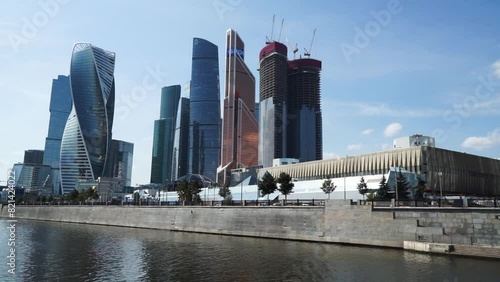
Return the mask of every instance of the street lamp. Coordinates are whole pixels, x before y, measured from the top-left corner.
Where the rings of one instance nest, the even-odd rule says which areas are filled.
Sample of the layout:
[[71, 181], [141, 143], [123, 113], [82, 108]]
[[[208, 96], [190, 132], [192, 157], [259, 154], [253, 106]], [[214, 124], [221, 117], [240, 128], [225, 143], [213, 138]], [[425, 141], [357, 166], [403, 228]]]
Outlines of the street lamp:
[[443, 174], [441, 171], [439, 172], [438, 173], [440, 181], [440, 195], [441, 199], [443, 198], [442, 183], [442, 178]]

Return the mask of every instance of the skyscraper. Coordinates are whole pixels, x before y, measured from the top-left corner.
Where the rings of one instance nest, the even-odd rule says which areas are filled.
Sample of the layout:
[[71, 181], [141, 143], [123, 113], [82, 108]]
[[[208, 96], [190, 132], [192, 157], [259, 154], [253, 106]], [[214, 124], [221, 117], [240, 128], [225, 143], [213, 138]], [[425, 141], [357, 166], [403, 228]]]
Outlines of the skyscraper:
[[317, 160], [321, 160], [323, 156], [322, 137], [322, 119], [320, 89], [320, 81], [321, 61], [307, 58], [288, 61], [288, 75], [287, 79], [288, 83], [287, 94], [288, 98], [287, 109], [288, 120], [287, 127], [287, 153], [286, 157], [298, 159], [302, 162]]
[[58, 78], [52, 81], [52, 89], [49, 109], [50, 113], [50, 118], [48, 132], [45, 142], [45, 146], [43, 164], [51, 167], [50, 176], [53, 194], [61, 194], [60, 179], [60, 160], [61, 142], [66, 122], [71, 111], [72, 107], [72, 101], [69, 76], [58, 75]]
[[173, 153], [172, 164], [172, 179], [175, 180], [180, 177], [185, 176], [188, 172], [188, 162], [189, 128], [189, 122], [190, 112], [189, 110], [190, 102], [189, 98], [182, 97], [179, 102], [174, 139]]
[[174, 137], [176, 125], [176, 120], [181, 91], [180, 85], [172, 85], [174, 86], [162, 87], [161, 98], [160, 119], [155, 121], [152, 158], [151, 175], [151, 183], [164, 184], [173, 180], [172, 177], [172, 162], [174, 143]]
[[218, 171], [218, 181], [221, 186], [229, 185], [231, 170], [240, 167], [249, 167], [258, 165], [258, 125], [254, 115], [255, 97], [255, 79], [251, 72], [244, 62], [244, 44], [236, 31], [229, 29], [226, 34], [226, 49], [225, 92], [222, 127], [221, 162]]
[[113, 120], [115, 97], [115, 85], [114, 76], [115, 54], [87, 43], [76, 43], [73, 49], [70, 68], [70, 81], [73, 103], [72, 110], [67, 120], [62, 139], [61, 150], [61, 181], [63, 193], [68, 193], [75, 188], [78, 180], [94, 180], [103, 176], [110, 143]]
[[24, 159], [24, 164], [28, 164], [41, 165], [43, 164], [44, 155], [44, 151], [42, 150], [25, 150]]
[[216, 177], [217, 168], [219, 164], [220, 148], [220, 103], [218, 55], [218, 47], [209, 41], [199, 38], [193, 38], [192, 66], [190, 96], [190, 106], [189, 159], [189, 173], [196, 174], [202, 174], [214, 180]]
[[259, 110], [260, 114], [259, 125], [259, 144], [258, 151], [259, 157], [257, 162], [265, 167], [271, 167], [273, 158], [281, 158], [286, 157], [286, 135], [287, 113], [287, 77], [288, 73], [287, 56], [287, 46], [278, 42], [271, 42], [262, 49], [259, 56], [260, 74], [260, 105]]
[[108, 155], [106, 162], [105, 176], [110, 178], [119, 179], [122, 186], [131, 186], [131, 176], [132, 172], [133, 156], [134, 144], [127, 142], [113, 139], [109, 148]]

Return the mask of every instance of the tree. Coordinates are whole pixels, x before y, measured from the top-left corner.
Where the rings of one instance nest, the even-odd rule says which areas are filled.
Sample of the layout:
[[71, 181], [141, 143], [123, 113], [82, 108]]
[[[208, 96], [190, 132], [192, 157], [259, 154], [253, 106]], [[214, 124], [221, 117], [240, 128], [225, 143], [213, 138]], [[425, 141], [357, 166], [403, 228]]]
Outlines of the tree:
[[226, 204], [232, 201], [232, 196], [231, 192], [229, 188], [229, 186], [225, 185], [227, 186], [220, 187], [219, 191], [219, 195], [224, 199], [224, 201]]
[[388, 193], [388, 187], [385, 176], [383, 176], [381, 181], [379, 183], [379, 188], [377, 191], [376, 195], [376, 199], [381, 199], [381, 200], [385, 199], [389, 199], [390, 197]]
[[136, 205], [139, 203], [140, 199], [140, 194], [137, 192], [136, 191], [133, 195], [133, 204]]
[[285, 202], [287, 199], [287, 195], [293, 193], [294, 182], [293, 184], [290, 175], [284, 172], [281, 172], [276, 182], [280, 184], [278, 188], [278, 192], [279, 190], [285, 197]]
[[81, 203], [85, 202], [89, 197], [88, 198], [88, 194], [86, 190], [82, 190], [79, 194], [78, 197], [78, 201]]
[[51, 203], [55, 200], [54, 199], [53, 195], [50, 195], [47, 200], [50, 204]]
[[273, 193], [276, 191], [277, 187], [275, 179], [270, 173], [266, 171], [258, 185], [258, 188], [260, 192], [262, 197]]
[[69, 193], [68, 198], [71, 202], [75, 202], [79, 197], [80, 192], [76, 189], [73, 190]]
[[363, 199], [365, 198], [365, 194], [368, 192], [368, 188], [366, 183], [363, 177], [362, 176], [359, 184], [358, 182], [357, 188], [359, 192], [363, 197]]
[[189, 185], [186, 179], [184, 179], [177, 185], [176, 190], [180, 200], [184, 202], [185, 201], [191, 201], [192, 197], [192, 196], [189, 192]]
[[192, 181], [188, 183], [185, 179], [178, 184], [176, 189], [180, 200], [186, 202], [193, 202], [194, 200], [199, 201], [199, 195], [198, 195], [201, 191], [201, 189], [196, 181]]
[[47, 202], [47, 198], [44, 194], [44, 197], [43, 195], [41, 199], [42, 203], [43, 203]]
[[419, 200], [424, 199], [425, 194], [426, 185], [425, 181], [420, 178], [420, 176], [417, 176], [417, 184], [415, 194], [415, 199]]
[[401, 171], [400, 169], [399, 171], [396, 182], [397, 186], [398, 200], [401, 199], [408, 199], [409, 197], [410, 192], [412, 188], [411, 184], [408, 182], [406, 178]]
[[330, 194], [335, 190], [337, 186], [335, 185], [331, 179], [325, 179], [323, 183], [321, 188], [324, 193], [327, 194], [328, 194], [328, 199], [330, 199]]
[[196, 181], [191, 181], [188, 186], [189, 190], [189, 192], [191, 195], [191, 201], [197, 202], [201, 202], [201, 198], [200, 198], [199, 194], [202, 190], [202, 189]]
[[372, 201], [376, 199], [376, 194], [372, 192], [370, 193], [368, 193], [367, 198], [366, 196], [367, 201]]

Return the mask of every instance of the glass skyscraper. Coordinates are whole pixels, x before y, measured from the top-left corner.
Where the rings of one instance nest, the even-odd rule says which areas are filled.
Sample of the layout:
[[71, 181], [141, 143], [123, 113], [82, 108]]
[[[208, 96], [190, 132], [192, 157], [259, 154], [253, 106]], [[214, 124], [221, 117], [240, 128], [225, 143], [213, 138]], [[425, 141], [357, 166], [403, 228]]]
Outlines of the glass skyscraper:
[[172, 176], [172, 166], [174, 143], [174, 139], [179, 102], [181, 94], [181, 85], [174, 85], [162, 88], [161, 96], [160, 119], [155, 121], [154, 128], [153, 148], [152, 155], [151, 177], [150, 182], [153, 183], [164, 184], [173, 181]]
[[65, 194], [76, 188], [78, 180], [94, 180], [103, 176], [109, 147], [111, 142], [111, 134], [113, 121], [115, 97], [115, 85], [114, 76], [115, 54], [87, 43], [76, 43], [73, 49], [70, 68], [70, 81], [73, 103], [72, 110], [67, 120], [62, 139], [61, 150], [61, 181], [63, 193]]
[[226, 34], [225, 92], [222, 127], [221, 162], [218, 171], [217, 180], [220, 186], [229, 185], [231, 170], [238, 168], [257, 166], [258, 162], [258, 135], [259, 131], [254, 112], [255, 100], [255, 79], [251, 72], [244, 62], [244, 44], [236, 31], [229, 29]]
[[202, 174], [214, 180], [216, 179], [217, 167], [219, 166], [220, 146], [220, 95], [219, 76], [218, 53], [218, 47], [209, 41], [199, 38], [193, 38], [192, 66], [190, 96], [189, 166], [189, 173], [194, 174]]
[[176, 120], [176, 124], [174, 140], [173, 156], [172, 163], [172, 179], [175, 180], [183, 176], [187, 175], [188, 171], [188, 155], [189, 133], [189, 122], [190, 112], [189, 110], [190, 102], [189, 98], [182, 97], [180, 101], [179, 100], [178, 112]]
[[131, 179], [133, 160], [133, 156], [134, 144], [127, 142], [113, 139], [109, 148], [108, 155], [106, 162], [105, 177], [117, 179], [120, 181], [121, 186], [131, 186]]
[[43, 164], [51, 166], [50, 179], [50, 183], [52, 186], [53, 194], [61, 194], [60, 179], [60, 160], [61, 142], [66, 122], [71, 111], [72, 107], [72, 99], [70, 87], [69, 76], [59, 75], [57, 79], [53, 79], [52, 84], [51, 96], [49, 109], [50, 115], [49, 125], [47, 137], [45, 141], [45, 146]]

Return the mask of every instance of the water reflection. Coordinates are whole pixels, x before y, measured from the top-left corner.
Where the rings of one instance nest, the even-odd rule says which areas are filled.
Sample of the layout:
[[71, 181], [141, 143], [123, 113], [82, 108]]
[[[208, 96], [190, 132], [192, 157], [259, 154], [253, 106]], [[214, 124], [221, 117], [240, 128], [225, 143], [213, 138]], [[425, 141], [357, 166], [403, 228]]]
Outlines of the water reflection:
[[[173, 232], [75, 224], [28, 221], [19, 221], [16, 229], [18, 268], [17, 281], [289, 281], [499, 281], [498, 261], [442, 256], [434, 256], [397, 250], [311, 243]], [[7, 251], [7, 232], [1, 232], [0, 237], [0, 257], [6, 257]], [[1, 262], [0, 281], [14, 281], [7, 273], [5, 263]], [[0, 221], [0, 230], [6, 230], [6, 221]]]

